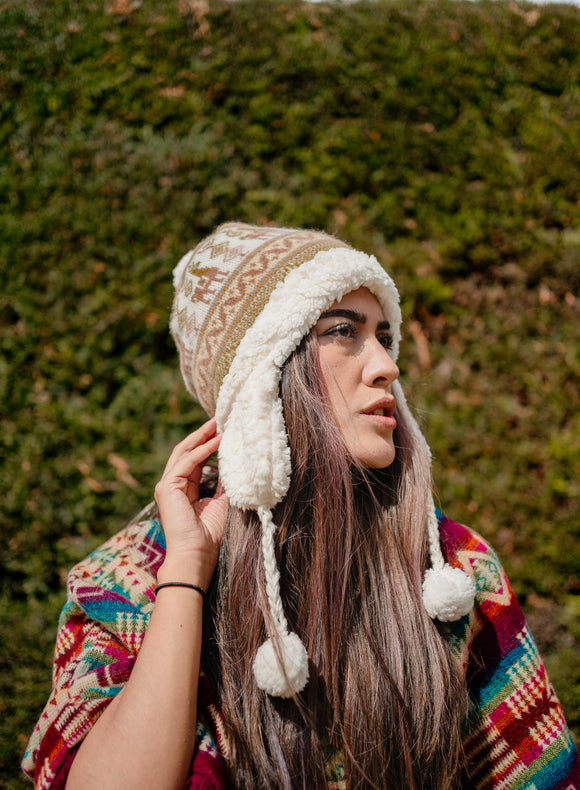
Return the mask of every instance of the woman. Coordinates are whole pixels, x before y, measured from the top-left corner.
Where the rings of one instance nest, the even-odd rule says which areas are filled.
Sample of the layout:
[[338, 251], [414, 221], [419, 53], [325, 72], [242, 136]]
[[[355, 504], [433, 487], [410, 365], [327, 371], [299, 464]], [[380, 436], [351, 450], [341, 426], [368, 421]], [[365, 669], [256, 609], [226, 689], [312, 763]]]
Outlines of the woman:
[[[155, 492], [157, 504], [73, 570], [57, 641], [53, 693], [31, 739], [24, 766], [40, 788], [214, 788], [223, 787], [580, 788], [578, 761], [565, 721], [509, 584], [492, 550], [474, 533], [434, 512], [428, 448], [405, 402], [396, 367], [400, 320], [397, 289], [376, 260], [322, 233], [227, 223], [185, 256], [175, 270], [176, 293], [171, 323], [186, 386], [213, 418], [175, 447]], [[219, 481], [213, 483], [201, 468], [219, 448]]]

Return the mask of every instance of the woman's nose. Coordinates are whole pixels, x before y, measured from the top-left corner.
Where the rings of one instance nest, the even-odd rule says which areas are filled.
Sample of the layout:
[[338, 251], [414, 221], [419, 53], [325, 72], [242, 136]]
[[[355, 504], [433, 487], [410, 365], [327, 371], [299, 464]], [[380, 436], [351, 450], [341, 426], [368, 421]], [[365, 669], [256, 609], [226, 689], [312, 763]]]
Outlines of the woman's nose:
[[384, 383], [391, 384], [399, 375], [399, 368], [393, 360], [385, 347], [375, 338], [369, 341], [368, 355], [366, 359], [363, 374], [364, 383], [370, 386], [376, 384]]

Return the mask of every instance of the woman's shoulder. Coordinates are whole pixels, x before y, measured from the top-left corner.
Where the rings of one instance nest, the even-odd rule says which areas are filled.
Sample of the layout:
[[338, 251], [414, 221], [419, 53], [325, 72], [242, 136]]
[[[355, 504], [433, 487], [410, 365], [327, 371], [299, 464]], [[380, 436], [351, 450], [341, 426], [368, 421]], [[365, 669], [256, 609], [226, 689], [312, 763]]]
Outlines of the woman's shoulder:
[[154, 603], [154, 589], [157, 572], [164, 558], [165, 546], [163, 531], [154, 505], [150, 505], [125, 527], [107, 540], [72, 569], [67, 577], [68, 609], [82, 610], [85, 616], [113, 631], [132, 623], [131, 631], [137, 625], [136, 620], [148, 620]]
[[503, 596], [506, 606], [512, 602], [513, 592], [501, 563], [495, 551], [488, 541], [479, 534], [476, 530], [454, 521], [445, 515], [438, 513], [440, 534], [443, 553], [447, 562], [452, 566], [460, 568], [473, 579], [476, 591], [476, 603], [482, 605], [490, 595], [497, 596]]
[[445, 514], [437, 511], [441, 541], [444, 553], [454, 555], [461, 551], [467, 550], [473, 552], [483, 555], [493, 551], [491, 545], [474, 529], [465, 525], [455, 521]]
[[448, 624], [447, 633], [453, 650], [466, 666], [474, 649], [486, 653], [492, 652], [497, 660], [525, 642], [528, 636], [524, 615], [504, 569], [496, 553], [488, 541], [474, 530], [439, 513], [440, 536], [445, 559], [451, 566], [460, 568], [473, 580], [475, 591], [474, 607], [471, 613], [458, 621]]
[[465, 786], [514, 788], [519, 787], [579, 788], [577, 754], [559, 701], [549, 679], [524, 615], [499, 559], [490, 544], [475, 531], [441, 515], [440, 531], [445, 558], [451, 565], [461, 568], [473, 578], [476, 593], [473, 611], [459, 621], [447, 625], [446, 633], [452, 649], [465, 668], [470, 705], [469, 720], [464, 743], [464, 753], [470, 778]]

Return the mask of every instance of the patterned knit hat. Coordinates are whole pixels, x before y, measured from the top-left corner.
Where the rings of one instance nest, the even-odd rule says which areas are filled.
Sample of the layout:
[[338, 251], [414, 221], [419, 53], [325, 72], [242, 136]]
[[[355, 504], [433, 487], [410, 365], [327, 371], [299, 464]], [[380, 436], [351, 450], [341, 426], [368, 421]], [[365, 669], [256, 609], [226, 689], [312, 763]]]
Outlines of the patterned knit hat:
[[[231, 505], [257, 511], [262, 527], [262, 549], [270, 617], [268, 622], [269, 638], [259, 649], [253, 667], [258, 686], [274, 696], [289, 697], [303, 689], [308, 679], [308, 656], [297, 634], [289, 632], [280, 595], [279, 573], [275, 559], [272, 510], [287, 494], [290, 480], [291, 462], [279, 391], [281, 367], [327, 308], [350, 292], [364, 286], [375, 295], [390, 326], [393, 342], [390, 354], [396, 361], [399, 346], [401, 316], [397, 288], [377, 260], [326, 234], [314, 231], [252, 226], [239, 223], [225, 223], [182, 258], [174, 271], [175, 296], [170, 327], [179, 351], [181, 371], [188, 391], [199, 401], [209, 415], [216, 415], [218, 431], [223, 434], [219, 450], [220, 478]], [[424, 581], [424, 602], [431, 617], [447, 620], [457, 619], [472, 609], [474, 592], [471, 580], [462, 571], [446, 566], [440, 549], [437, 518], [432, 506], [428, 523], [431, 564]], [[395, 381], [392, 388], [398, 405], [417, 440], [426, 443], [406, 405], [402, 387]]]

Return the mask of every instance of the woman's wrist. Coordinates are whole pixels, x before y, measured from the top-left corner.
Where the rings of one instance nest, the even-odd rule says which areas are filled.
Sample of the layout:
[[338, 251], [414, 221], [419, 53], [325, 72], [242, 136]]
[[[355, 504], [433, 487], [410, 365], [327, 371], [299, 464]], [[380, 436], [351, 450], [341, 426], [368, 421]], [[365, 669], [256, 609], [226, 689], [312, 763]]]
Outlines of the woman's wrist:
[[201, 586], [194, 584], [182, 582], [167, 582], [156, 585], [155, 590], [156, 598], [163, 589], [181, 589], [190, 590], [200, 595], [205, 604], [206, 592]]
[[157, 574], [157, 585], [173, 583], [189, 584], [197, 586], [206, 591], [213, 575], [214, 568], [206, 567], [201, 561], [187, 561], [182, 558], [172, 560], [166, 558], [160, 567]]

